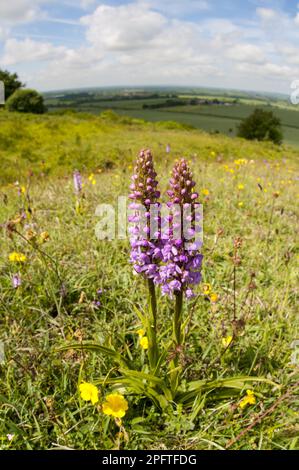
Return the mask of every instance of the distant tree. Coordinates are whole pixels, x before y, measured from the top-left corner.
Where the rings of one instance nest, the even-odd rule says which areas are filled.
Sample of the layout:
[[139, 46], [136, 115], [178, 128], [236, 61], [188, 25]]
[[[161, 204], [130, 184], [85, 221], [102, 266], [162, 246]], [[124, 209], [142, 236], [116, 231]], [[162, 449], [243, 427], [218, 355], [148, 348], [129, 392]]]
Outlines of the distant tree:
[[28, 113], [43, 114], [46, 110], [44, 103], [43, 95], [42, 97], [37, 91], [29, 89], [21, 89], [16, 91], [13, 95], [12, 94], [6, 103], [6, 108], [10, 111], [15, 111], [19, 112]]
[[267, 141], [271, 141], [278, 145], [282, 143], [283, 139], [283, 135], [281, 127], [281, 120], [274, 115], [272, 111], [266, 111], [262, 109], [255, 109], [253, 113], [248, 117], [241, 122], [238, 128], [238, 136], [250, 140]]
[[4, 82], [5, 90], [5, 100], [6, 100], [17, 90], [25, 86], [19, 79], [18, 75], [16, 73], [12, 73], [0, 69], [0, 81]]

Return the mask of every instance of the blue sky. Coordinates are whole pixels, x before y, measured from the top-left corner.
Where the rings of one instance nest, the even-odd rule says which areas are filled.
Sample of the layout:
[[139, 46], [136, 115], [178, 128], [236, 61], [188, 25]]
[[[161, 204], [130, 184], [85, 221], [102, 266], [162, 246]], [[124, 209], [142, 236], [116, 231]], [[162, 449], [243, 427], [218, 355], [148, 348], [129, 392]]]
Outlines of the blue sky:
[[113, 85], [168, 85], [209, 86], [255, 90], [274, 91], [288, 93], [292, 82], [299, 78], [299, 0], [139, 0], [60, 0], [0, 0], [0, 68], [16, 71], [27, 84], [40, 90]]

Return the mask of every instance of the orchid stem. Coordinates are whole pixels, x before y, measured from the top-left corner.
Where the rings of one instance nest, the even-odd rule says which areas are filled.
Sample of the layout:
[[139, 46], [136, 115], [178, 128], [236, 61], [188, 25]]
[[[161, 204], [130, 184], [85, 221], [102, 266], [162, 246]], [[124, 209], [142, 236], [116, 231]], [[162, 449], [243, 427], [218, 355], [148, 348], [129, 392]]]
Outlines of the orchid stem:
[[155, 286], [153, 281], [154, 280], [150, 279], [148, 280], [149, 296], [150, 314], [148, 332], [149, 340], [150, 344], [149, 351], [149, 360], [152, 371], [156, 369], [158, 358], [157, 333], [157, 303]]
[[174, 317], [173, 333], [174, 331], [174, 341], [175, 339], [176, 346], [180, 346], [181, 342], [181, 330], [182, 314], [183, 298], [183, 294], [184, 293], [180, 292], [176, 294], [175, 314]]

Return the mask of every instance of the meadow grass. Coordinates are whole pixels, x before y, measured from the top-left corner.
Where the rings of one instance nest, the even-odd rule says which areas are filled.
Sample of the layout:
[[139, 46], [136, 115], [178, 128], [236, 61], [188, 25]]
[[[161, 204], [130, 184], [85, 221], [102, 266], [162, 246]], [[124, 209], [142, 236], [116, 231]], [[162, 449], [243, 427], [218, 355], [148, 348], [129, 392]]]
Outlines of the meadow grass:
[[[299, 449], [298, 394], [298, 364], [291, 363], [293, 341], [298, 340], [297, 280], [298, 248], [296, 244], [298, 193], [296, 178], [298, 167], [296, 151], [286, 147], [280, 149], [268, 144], [257, 144], [168, 126], [122, 121], [110, 115], [99, 118], [85, 116], [7, 116], [0, 113], [1, 188], [0, 221], [2, 225], [0, 271], [0, 338], [4, 342], [5, 360], [1, 366], [0, 433], [2, 449], [108, 449], [120, 447], [130, 449]], [[162, 185], [166, 189], [170, 171], [176, 157], [183, 155], [190, 160], [204, 210], [203, 282], [211, 285], [218, 298], [213, 304], [199, 286], [198, 297], [185, 305], [184, 316], [192, 311], [188, 341], [184, 354], [186, 379], [198, 380], [244, 375], [263, 376], [278, 385], [249, 384], [256, 396], [256, 404], [241, 410], [239, 404], [247, 389], [235, 396], [223, 395], [221, 402], [208, 395], [195, 417], [180, 407], [160, 412], [150, 401], [128, 396], [129, 410], [123, 422], [128, 436], [120, 437], [113, 421], [79, 398], [78, 383], [83, 379], [93, 383], [116, 367], [110, 359], [92, 352], [76, 351], [58, 352], [58, 347], [73, 341], [92, 340], [130, 354], [135, 361], [147, 361], [146, 352], [140, 352], [136, 331], [140, 326], [133, 307], [146, 308], [146, 287], [141, 279], [133, 275], [129, 260], [128, 240], [100, 241], [95, 237], [96, 208], [99, 203], [116, 203], [118, 195], [126, 195], [135, 154], [144, 145], [152, 148]], [[74, 167], [84, 171], [83, 214], [76, 213], [72, 177]], [[159, 326], [167, 332], [171, 324], [173, 303], [159, 296]], [[37, 234], [47, 231], [50, 239], [37, 249], [29, 239], [27, 222]], [[28, 220], [16, 226], [18, 233], [12, 232], [9, 222], [25, 207]], [[24, 253], [28, 259], [21, 267], [8, 261], [9, 254], [15, 251]], [[238, 237], [241, 246], [234, 280], [233, 243]], [[22, 285], [17, 290], [12, 287], [11, 276], [21, 273]], [[228, 349], [223, 346], [223, 340], [235, 332], [235, 339]], [[100, 386], [100, 397], [107, 395], [110, 386]], [[165, 147], [169, 142], [173, 151], [166, 156]], [[104, 291], [99, 299], [97, 289]], [[95, 176], [87, 178], [92, 170]]]

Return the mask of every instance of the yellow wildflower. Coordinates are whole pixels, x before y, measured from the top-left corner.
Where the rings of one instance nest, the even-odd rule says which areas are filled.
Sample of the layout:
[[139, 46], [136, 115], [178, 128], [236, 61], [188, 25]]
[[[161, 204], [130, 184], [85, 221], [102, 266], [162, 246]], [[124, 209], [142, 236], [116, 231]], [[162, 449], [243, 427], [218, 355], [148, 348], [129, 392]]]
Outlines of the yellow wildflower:
[[246, 393], [247, 395], [243, 398], [239, 404], [239, 406], [242, 410], [243, 409], [248, 405], [252, 405], [256, 404], [256, 398], [253, 391], [251, 390], [247, 390]]
[[145, 350], [147, 350], [149, 347], [149, 342], [147, 337], [146, 336], [142, 336], [144, 337], [141, 337], [140, 342], [140, 346]]
[[90, 174], [88, 178], [92, 185], [95, 185], [96, 183], [96, 181], [94, 177], [94, 176], [93, 172], [92, 174]]
[[211, 293], [209, 297], [210, 297], [210, 301], [213, 303], [216, 303], [218, 299], [218, 295], [215, 293]]
[[214, 157], [212, 158], [216, 157], [216, 152], [212, 151], [211, 151], [210, 155], [212, 156], [210, 157]]
[[142, 338], [144, 335], [145, 337], [145, 330], [143, 329], [139, 329], [139, 331], [138, 329], [136, 333], [140, 336], [138, 337]]
[[121, 395], [117, 393], [113, 393], [106, 396], [106, 400], [103, 404], [102, 409], [104, 414], [112, 416], [116, 418], [121, 418], [125, 416], [126, 412], [128, 409], [128, 403], [126, 399]]
[[205, 284], [203, 284], [202, 288], [204, 296], [205, 295], [209, 295], [211, 292], [211, 285], [207, 283]]
[[222, 338], [222, 344], [224, 348], [225, 348], [229, 347], [232, 341], [233, 341], [233, 337], [232, 336], [228, 336], [224, 338]]
[[25, 255], [21, 253], [16, 252], [12, 252], [9, 256], [9, 261], [12, 262], [25, 263], [27, 259]]
[[99, 401], [98, 394], [98, 390], [96, 386], [90, 383], [84, 382], [79, 385], [79, 389], [81, 397], [84, 401], [90, 401], [93, 405], [97, 403]]
[[242, 184], [238, 184], [238, 190], [243, 190], [244, 189], [244, 185]]
[[238, 205], [239, 207], [243, 207], [244, 205], [244, 203], [243, 202], [239, 202]]
[[202, 193], [204, 196], [209, 196], [210, 193], [208, 189], [204, 189], [203, 188]]

